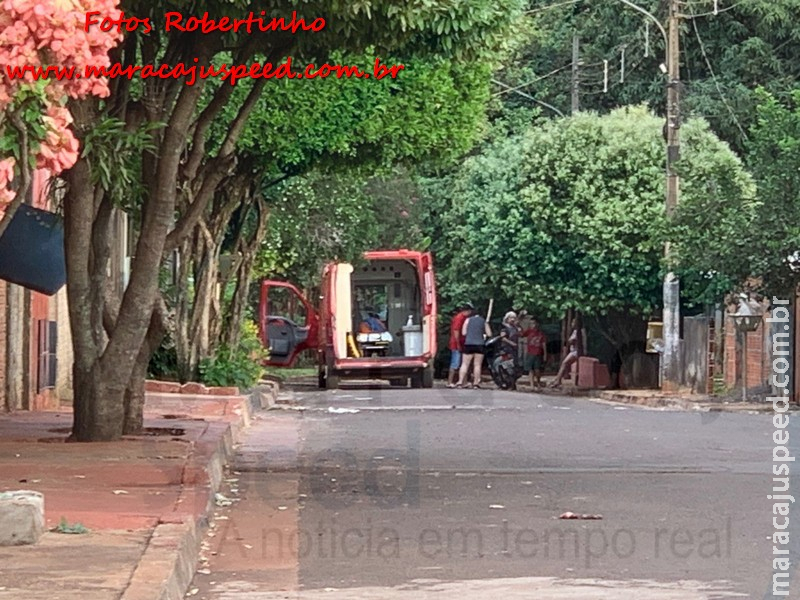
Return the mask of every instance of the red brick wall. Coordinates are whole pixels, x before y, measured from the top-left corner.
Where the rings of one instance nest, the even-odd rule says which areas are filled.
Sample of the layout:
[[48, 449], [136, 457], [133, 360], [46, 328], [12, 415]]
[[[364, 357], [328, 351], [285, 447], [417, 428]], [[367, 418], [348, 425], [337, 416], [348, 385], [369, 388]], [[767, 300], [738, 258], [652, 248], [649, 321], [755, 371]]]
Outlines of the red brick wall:
[[[44, 410], [57, 408], [57, 402], [52, 391], [48, 389], [38, 393], [39, 379], [38, 375], [39, 363], [39, 321], [46, 321], [50, 318], [51, 298], [36, 292], [31, 292], [30, 350], [30, 374], [31, 410]], [[47, 186], [50, 175], [46, 170], [38, 170], [34, 173], [33, 186], [33, 205], [39, 208], [49, 209], [49, 199], [47, 195]]]
[[7, 407], [5, 403], [6, 397], [6, 336], [7, 330], [6, 315], [7, 311], [6, 300], [6, 292], [7, 286], [6, 282], [0, 280], [0, 413]]
[[[771, 375], [771, 366], [769, 362], [769, 353], [770, 349], [766, 347], [765, 338], [768, 334], [768, 324], [764, 320], [756, 331], [747, 333], [747, 387], [755, 387], [765, 384]], [[737, 332], [732, 318], [726, 316], [725, 323], [724, 371], [724, 380], [726, 385], [731, 387], [741, 383], [741, 354], [742, 349], [737, 347]], [[769, 315], [763, 315], [765, 319]]]
[[[33, 292], [31, 296], [31, 315], [29, 345], [26, 353], [30, 356], [29, 385], [30, 394], [27, 403], [31, 410], [43, 410], [56, 407], [55, 395], [49, 389], [40, 394], [37, 393], [38, 377], [38, 320], [48, 320], [50, 313], [50, 299], [46, 296]], [[7, 409], [6, 400], [7, 360], [6, 352], [7, 336], [7, 282], [0, 280], [0, 410]], [[46, 209], [50, 206], [47, 194], [47, 186], [49, 175], [46, 171], [38, 170], [34, 172], [32, 189], [33, 205], [37, 207]]]

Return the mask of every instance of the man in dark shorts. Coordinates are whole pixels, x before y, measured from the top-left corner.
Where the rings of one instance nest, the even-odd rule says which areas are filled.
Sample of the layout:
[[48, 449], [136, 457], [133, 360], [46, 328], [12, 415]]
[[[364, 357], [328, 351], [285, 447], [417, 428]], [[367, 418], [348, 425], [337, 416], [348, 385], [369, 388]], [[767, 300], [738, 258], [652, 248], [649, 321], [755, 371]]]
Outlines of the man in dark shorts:
[[484, 343], [485, 337], [491, 336], [491, 330], [483, 317], [479, 314], [474, 314], [466, 319], [462, 328], [462, 334], [464, 341], [464, 349], [457, 387], [464, 387], [467, 381], [471, 369], [474, 363], [473, 380], [475, 383], [475, 387], [480, 387], [484, 348]]
[[525, 368], [529, 373], [531, 389], [542, 386], [541, 378], [543, 367], [547, 360], [547, 338], [540, 328], [538, 320], [534, 318], [531, 321], [530, 327], [522, 332], [522, 337], [527, 339], [527, 351]]

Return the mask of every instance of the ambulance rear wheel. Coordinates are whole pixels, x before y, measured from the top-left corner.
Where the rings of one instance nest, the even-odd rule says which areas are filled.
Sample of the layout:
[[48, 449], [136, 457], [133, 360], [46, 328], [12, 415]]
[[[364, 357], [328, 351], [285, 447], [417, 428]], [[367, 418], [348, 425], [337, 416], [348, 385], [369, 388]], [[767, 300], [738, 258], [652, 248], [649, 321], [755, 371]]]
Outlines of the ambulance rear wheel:
[[424, 388], [424, 370], [421, 370], [414, 373], [410, 378], [411, 388], [415, 389]]
[[324, 367], [320, 367], [318, 370], [318, 387], [321, 389], [326, 389], [327, 384], [327, 380]]
[[428, 365], [422, 372], [422, 388], [432, 388], [434, 384], [434, 371], [432, 365]]
[[326, 389], [330, 390], [334, 390], [339, 388], [340, 382], [340, 376], [334, 376], [328, 375], [326, 378]]

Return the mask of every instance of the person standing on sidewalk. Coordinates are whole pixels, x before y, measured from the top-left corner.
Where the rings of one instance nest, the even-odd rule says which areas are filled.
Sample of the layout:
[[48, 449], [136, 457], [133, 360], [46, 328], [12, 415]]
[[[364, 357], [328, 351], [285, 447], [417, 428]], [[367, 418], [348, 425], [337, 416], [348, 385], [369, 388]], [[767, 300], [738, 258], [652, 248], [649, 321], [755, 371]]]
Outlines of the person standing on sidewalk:
[[454, 388], [458, 380], [459, 372], [461, 366], [463, 349], [464, 345], [462, 331], [465, 320], [472, 315], [474, 307], [471, 303], [467, 302], [459, 308], [457, 313], [453, 317], [451, 324], [449, 346], [451, 356], [447, 388]]
[[584, 356], [584, 333], [580, 319], [576, 316], [571, 323], [571, 333], [568, 339], [569, 348], [569, 352], [562, 362], [556, 378], [548, 387], [555, 388], [559, 387], [569, 368], [578, 361], [579, 357]]
[[541, 331], [539, 322], [535, 318], [531, 320], [530, 327], [526, 329], [521, 333], [522, 337], [527, 339], [527, 350], [525, 367], [529, 372], [531, 390], [542, 386], [541, 378], [543, 367], [547, 360], [547, 339], [545, 334]]
[[[462, 334], [464, 338], [464, 349], [457, 387], [464, 387], [472, 369], [474, 386], [480, 388], [484, 350], [484, 343], [485, 337], [491, 337], [491, 330], [485, 319], [479, 314], [474, 314], [466, 319], [462, 328]], [[471, 383], [466, 385], [471, 388]]]

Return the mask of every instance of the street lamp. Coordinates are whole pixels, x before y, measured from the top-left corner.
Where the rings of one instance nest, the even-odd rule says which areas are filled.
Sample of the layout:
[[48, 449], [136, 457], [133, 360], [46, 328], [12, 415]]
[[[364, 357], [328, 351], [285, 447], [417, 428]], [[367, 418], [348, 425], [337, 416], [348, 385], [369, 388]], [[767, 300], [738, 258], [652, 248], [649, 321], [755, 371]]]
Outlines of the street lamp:
[[753, 332], [757, 330], [762, 320], [762, 315], [754, 313], [748, 304], [742, 299], [739, 299], [739, 307], [736, 313], [730, 315], [734, 322], [736, 329], [743, 334], [742, 365], [742, 400], [745, 404], [747, 400], [747, 341], [748, 333]]

